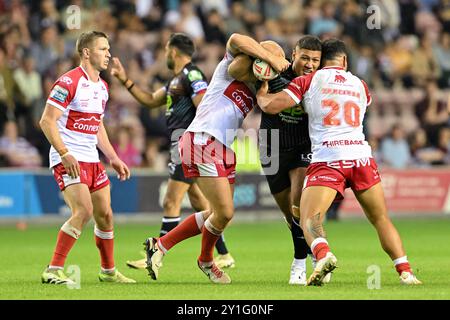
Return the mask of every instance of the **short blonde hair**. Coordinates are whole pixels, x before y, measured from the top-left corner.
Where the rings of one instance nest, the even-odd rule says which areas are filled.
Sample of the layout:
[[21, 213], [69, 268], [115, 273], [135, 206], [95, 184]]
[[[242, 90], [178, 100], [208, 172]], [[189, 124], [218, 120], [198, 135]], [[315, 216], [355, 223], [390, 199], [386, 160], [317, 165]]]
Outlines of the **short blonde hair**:
[[98, 38], [104, 38], [108, 39], [108, 37], [105, 33], [98, 31], [88, 31], [90, 32], [85, 32], [80, 35], [77, 41], [76, 46], [77, 51], [80, 57], [82, 57], [82, 52], [84, 48], [89, 48], [90, 45]]

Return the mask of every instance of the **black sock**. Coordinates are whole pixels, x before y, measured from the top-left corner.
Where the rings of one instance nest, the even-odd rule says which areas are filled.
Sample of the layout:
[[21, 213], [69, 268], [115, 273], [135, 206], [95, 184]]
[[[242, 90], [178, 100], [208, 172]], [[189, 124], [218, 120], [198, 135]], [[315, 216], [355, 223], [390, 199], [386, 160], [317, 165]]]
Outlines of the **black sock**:
[[311, 251], [309, 247], [304, 238], [303, 230], [300, 228], [299, 224], [299, 219], [292, 217], [291, 232], [292, 237], [294, 245], [294, 258], [297, 259], [305, 259], [310, 252], [311, 254]]
[[219, 254], [222, 255], [228, 254], [228, 251], [226, 246], [225, 243], [224, 235], [222, 234], [218, 239], [215, 245], [216, 248]]
[[162, 223], [160, 231], [160, 237], [164, 236], [167, 233], [176, 227], [179, 223], [181, 218], [179, 217], [168, 217], [164, 216], [162, 219]]

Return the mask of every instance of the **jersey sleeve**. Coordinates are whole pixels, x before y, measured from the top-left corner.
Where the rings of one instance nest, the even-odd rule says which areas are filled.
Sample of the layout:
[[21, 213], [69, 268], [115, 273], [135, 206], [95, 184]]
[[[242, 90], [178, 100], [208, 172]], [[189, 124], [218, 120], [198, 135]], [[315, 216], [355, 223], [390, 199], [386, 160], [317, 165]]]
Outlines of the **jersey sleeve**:
[[361, 81], [363, 85], [367, 99], [367, 106], [368, 106], [372, 103], [372, 99], [368, 86], [365, 81], [361, 79]]
[[73, 80], [69, 76], [65, 75], [57, 80], [54, 84], [47, 100], [47, 103], [63, 111], [65, 110], [72, 100], [74, 98], [76, 89]]
[[189, 88], [189, 90], [191, 94], [191, 98], [192, 98], [199, 94], [205, 93], [208, 85], [206, 79], [206, 78], [200, 70], [196, 69], [192, 69], [190, 70], [189, 70], [186, 77]]
[[304, 95], [308, 90], [310, 86], [314, 73], [312, 73], [307, 75], [298, 77], [292, 80], [283, 91], [284, 91], [298, 104], [300, 103]]

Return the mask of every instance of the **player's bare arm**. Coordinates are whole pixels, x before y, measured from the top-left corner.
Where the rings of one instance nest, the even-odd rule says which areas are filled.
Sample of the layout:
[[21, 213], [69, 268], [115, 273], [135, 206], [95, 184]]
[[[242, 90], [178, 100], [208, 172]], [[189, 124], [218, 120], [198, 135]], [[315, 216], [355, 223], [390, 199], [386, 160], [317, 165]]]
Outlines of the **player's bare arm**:
[[57, 108], [51, 105], [46, 104], [44, 111], [39, 123], [42, 130], [50, 143], [60, 155], [62, 163], [67, 172], [71, 178], [77, 178], [80, 174], [80, 167], [78, 162], [76, 158], [71, 154], [70, 154], [61, 137], [57, 125], [57, 120], [62, 116], [63, 112]]
[[233, 56], [237, 56], [239, 53], [243, 53], [253, 57], [258, 58], [265, 61], [271, 65], [277, 72], [281, 72], [286, 70], [290, 65], [289, 61], [284, 58], [274, 54], [266, 49], [260, 44], [256, 41], [250, 37], [235, 33], [230, 36], [230, 37], [227, 43], [226, 48]]
[[105, 155], [109, 160], [110, 164], [113, 168], [118, 174], [118, 178], [122, 181], [129, 179], [131, 174], [128, 167], [118, 156], [110, 142], [105, 128], [102, 120], [99, 126], [99, 130], [97, 134], [98, 142], [97, 146]]
[[271, 94], [268, 93], [268, 83], [266, 80], [258, 91], [256, 96], [258, 104], [262, 111], [269, 114], [277, 114], [282, 111], [289, 108], [296, 106], [296, 103], [289, 94], [283, 91], [277, 93]]
[[166, 103], [166, 91], [164, 87], [161, 88], [154, 92], [148, 92], [143, 90], [130, 79], [129, 79], [127, 74], [123, 66], [118, 58], [114, 57], [112, 60], [111, 74], [117, 78], [128, 90], [137, 101], [143, 105], [149, 108], [155, 108], [160, 107]]
[[235, 79], [242, 82], [255, 82], [257, 79], [251, 71], [253, 61], [248, 55], [244, 54], [239, 54], [234, 58], [233, 62], [229, 65], [228, 70], [228, 74]]
[[191, 98], [191, 99], [193, 103], [196, 108], [198, 107], [204, 95], [204, 93], [200, 93], [198, 94]]

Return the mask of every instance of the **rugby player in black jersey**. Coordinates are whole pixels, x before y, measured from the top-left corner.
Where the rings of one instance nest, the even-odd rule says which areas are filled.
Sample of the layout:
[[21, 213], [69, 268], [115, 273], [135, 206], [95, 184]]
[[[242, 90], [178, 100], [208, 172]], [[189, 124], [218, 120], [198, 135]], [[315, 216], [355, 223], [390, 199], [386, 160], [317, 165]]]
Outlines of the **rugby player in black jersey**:
[[[182, 199], [187, 191], [193, 209], [197, 212], [207, 210], [210, 205], [196, 184], [190, 179], [185, 178], [178, 152], [178, 139], [194, 119], [196, 112], [196, 108], [199, 104], [207, 88], [207, 81], [201, 70], [191, 62], [195, 49], [193, 42], [187, 35], [180, 33], [173, 33], [165, 46], [165, 52], [167, 67], [174, 72], [174, 77], [163, 87], [151, 93], [140, 88], [130, 79], [118, 58], [113, 58], [111, 72], [141, 104], [149, 108], [155, 108], [166, 106], [166, 118], [171, 140], [168, 184], [163, 203], [164, 214], [160, 234], [162, 236], [177, 226], [180, 220], [181, 206]], [[226, 247], [222, 236], [216, 243], [216, 248], [219, 254], [214, 261], [220, 268], [234, 267], [235, 262]], [[146, 259], [127, 261], [127, 266], [143, 270], [146, 266]]]
[[[262, 112], [259, 134], [259, 144], [261, 161], [271, 192], [284, 215], [289, 228], [291, 232], [294, 245], [294, 258], [292, 263], [289, 284], [300, 285], [306, 285], [307, 280], [306, 273], [306, 259], [310, 250], [304, 238], [303, 233], [299, 225], [300, 212], [299, 207], [301, 193], [307, 167], [311, 159], [311, 144], [308, 131], [308, 121], [307, 114], [296, 108], [292, 108], [275, 115], [267, 114]], [[321, 59], [321, 42], [317, 37], [306, 35], [299, 39], [292, 53], [290, 68], [279, 76], [269, 82], [269, 92], [274, 93], [283, 90], [292, 79], [315, 71], [319, 68]], [[229, 68], [229, 73], [238, 80], [246, 82], [253, 81], [248, 77], [253, 77], [253, 73], [245, 72], [251, 66], [252, 60], [247, 57], [243, 57]], [[330, 275], [323, 281], [328, 283]], [[271, 139], [273, 133], [277, 139]]]

